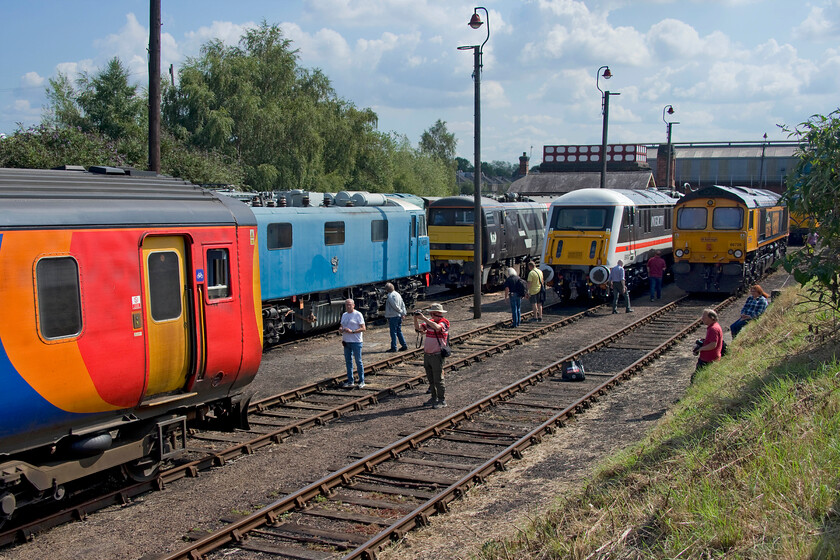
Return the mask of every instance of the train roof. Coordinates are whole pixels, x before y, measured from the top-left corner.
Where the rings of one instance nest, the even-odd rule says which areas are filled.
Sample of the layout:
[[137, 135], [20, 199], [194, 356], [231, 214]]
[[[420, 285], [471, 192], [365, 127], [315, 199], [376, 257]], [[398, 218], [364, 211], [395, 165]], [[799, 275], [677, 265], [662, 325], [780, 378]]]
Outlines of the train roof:
[[780, 195], [771, 191], [763, 189], [756, 189], [748, 187], [732, 187], [715, 185], [701, 188], [695, 191], [687, 193], [680, 201], [688, 201], [703, 198], [724, 198], [740, 202], [750, 208], [773, 206], [779, 204]]
[[[536, 202], [500, 202], [492, 198], [482, 197], [481, 204], [483, 209], [496, 209], [500, 210], [504, 209], [527, 208], [543, 208], [547, 205]], [[474, 197], [470, 196], [455, 196], [451, 197], [445, 197], [432, 201], [429, 206], [430, 209], [445, 207], [470, 208], [474, 208]]]
[[570, 192], [559, 197], [551, 204], [554, 206], [615, 205], [634, 206], [645, 205], [674, 205], [678, 200], [665, 192], [652, 189], [639, 190], [633, 189], [611, 189], [587, 188]]
[[76, 170], [44, 170], [0, 168], [0, 200], [3, 210], [0, 214], [0, 227], [17, 228], [42, 227], [129, 227], [141, 225], [222, 225], [226, 224], [255, 225], [256, 221], [249, 208], [237, 200], [217, 194], [182, 180], [143, 172], [132, 176], [129, 171], [116, 168], [94, 167], [92, 171]]

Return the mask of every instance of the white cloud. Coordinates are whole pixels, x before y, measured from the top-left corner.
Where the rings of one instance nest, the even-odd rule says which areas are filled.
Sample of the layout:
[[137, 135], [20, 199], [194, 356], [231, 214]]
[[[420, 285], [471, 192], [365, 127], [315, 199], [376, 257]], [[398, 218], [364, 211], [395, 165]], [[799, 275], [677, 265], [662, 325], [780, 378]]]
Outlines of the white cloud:
[[45, 78], [41, 77], [37, 72], [32, 71], [28, 72], [21, 77], [20, 82], [21, 87], [39, 87], [45, 84]]
[[832, 0], [834, 1], [825, 2], [823, 6], [812, 6], [805, 20], [793, 29], [794, 36], [800, 39], [813, 41], [816, 40], [835, 40], [840, 30], [840, 0]]

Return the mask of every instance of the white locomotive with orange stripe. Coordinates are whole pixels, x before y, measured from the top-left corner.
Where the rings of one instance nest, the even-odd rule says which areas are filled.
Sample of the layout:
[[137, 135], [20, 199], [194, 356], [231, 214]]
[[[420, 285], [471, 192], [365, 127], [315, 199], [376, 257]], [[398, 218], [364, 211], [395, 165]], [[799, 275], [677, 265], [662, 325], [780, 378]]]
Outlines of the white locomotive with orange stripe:
[[673, 261], [672, 250], [672, 228], [673, 210], [677, 199], [664, 192], [653, 190], [597, 189], [592, 188], [573, 191], [559, 197], [551, 204], [542, 261], [546, 279], [564, 301], [607, 298], [609, 269], [621, 259], [624, 263], [628, 288], [632, 289], [648, 283], [646, 262], [658, 249], [670, 268]]

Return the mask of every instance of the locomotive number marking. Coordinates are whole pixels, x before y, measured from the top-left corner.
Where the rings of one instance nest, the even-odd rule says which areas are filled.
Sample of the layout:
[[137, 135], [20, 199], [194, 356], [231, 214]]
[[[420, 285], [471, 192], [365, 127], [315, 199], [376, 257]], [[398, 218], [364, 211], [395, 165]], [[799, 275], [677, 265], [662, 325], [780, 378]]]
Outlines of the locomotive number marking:
[[664, 225], [664, 216], [652, 216], [651, 219], [651, 225], [654, 227], [663, 227]]

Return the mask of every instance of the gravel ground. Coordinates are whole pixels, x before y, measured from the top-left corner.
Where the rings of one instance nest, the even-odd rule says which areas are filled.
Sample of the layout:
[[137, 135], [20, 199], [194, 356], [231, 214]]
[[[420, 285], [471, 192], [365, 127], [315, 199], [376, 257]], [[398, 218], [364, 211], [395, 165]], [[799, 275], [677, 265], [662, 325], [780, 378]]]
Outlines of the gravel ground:
[[[168, 486], [164, 491], [151, 493], [128, 504], [94, 513], [83, 522], [71, 523], [38, 536], [33, 542], [0, 552], [0, 557], [17, 560], [36, 558], [134, 559], [177, 550], [188, 535], [198, 537], [220, 527], [224, 521], [252, 512], [283, 495], [317, 479], [350, 462], [352, 456], [379, 448], [508, 384], [552, 360], [561, 357], [617, 329], [651, 309], [647, 296], [633, 299], [635, 315], [611, 315], [607, 309], [582, 322], [478, 364], [447, 375], [447, 409], [433, 410], [421, 406], [427, 397], [424, 385], [380, 402], [379, 406], [344, 416], [341, 420], [212, 470]], [[381, 556], [391, 560], [414, 558], [469, 558], [488, 539], [511, 534], [552, 503], [555, 496], [577, 489], [600, 459], [638, 439], [683, 393], [694, 365], [690, 337], [650, 368], [615, 390], [571, 424], [526, 452], [523, 460], [511, 463], [507, 472], [497, 474], [452, 505], [450, 514], [434, 517], [431, 526], [412, 533]], [[337, 336], [301, 342], [266, 354], [252, 389], [258, 399], [343, 372], [343, 352]], [[497, 294], [484, 297], [481, 319], [472, 320], [471, 300], [449, 306], [453, 332], [464, 332], [485, 324], [509, 318], [508, 308]], [[369, 326], [364, 345], [365, 360], [377, 360], [390, 345], [386, 326]], [[769, 291], [791, 281], [782, 272], [762, 284]], [[724, 312], [721, 322], [725, 327], [737, 318], [740, 302]], [[674, 285], [667, 285], [662, 300], [674, 300], [682, 294]], [[410, 345], [415, 340], [409, 323], [404, 330]], [[400, 366], [419, 373], [423, 367], [417, 363]], [[371, 388], [377, 388], [378, 380], [374, 374], [366, 379]], [[231, 557], [248, 558], [243, 552]]]

